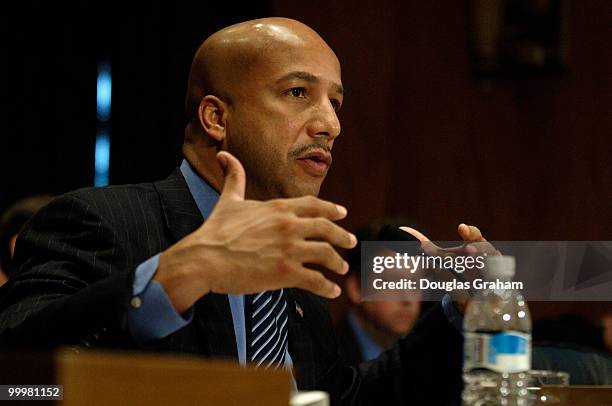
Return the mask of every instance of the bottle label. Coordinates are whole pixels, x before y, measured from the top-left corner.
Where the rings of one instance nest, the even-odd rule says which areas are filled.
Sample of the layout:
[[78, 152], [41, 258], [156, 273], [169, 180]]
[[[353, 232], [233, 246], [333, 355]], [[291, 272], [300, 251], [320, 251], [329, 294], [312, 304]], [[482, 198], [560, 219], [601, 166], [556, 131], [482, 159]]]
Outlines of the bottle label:
[[464, 333], [465, 344], [464, 349], [464, 370], [468, 370], [480, 368], [484, 368], [501, 373], [511, 373], [525, 371], [529, 370], [531, 366], [531, 335], [516, 331], [506, 331], [495, 334], [468, 332]]

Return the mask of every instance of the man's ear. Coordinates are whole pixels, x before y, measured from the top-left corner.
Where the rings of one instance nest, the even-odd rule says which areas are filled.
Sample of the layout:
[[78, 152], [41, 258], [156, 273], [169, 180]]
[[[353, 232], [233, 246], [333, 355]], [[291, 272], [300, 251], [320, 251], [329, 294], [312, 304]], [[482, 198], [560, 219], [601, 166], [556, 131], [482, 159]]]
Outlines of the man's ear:
[[10, 257], [12, 258], [14, 255], [15, 246], [18, 235], [19, 234], [16, 234], [12, 236], [9, 241], [9, 247]]
[[353, 305], [357, 305], [361, 303], [360, 294], [361, 296], [359, 275], [352, 273], [347, 276], [345, 286], [345, 291], [349, 299]]
[[222, 142], [226, 136], [226, 121], [227, 107], [226, 103], [221, 100], [217, 97], [212, 95], [206, 95], [201, 101], [198, 110], [198, 115], [200, 123], [205, 133], [218, 142]]

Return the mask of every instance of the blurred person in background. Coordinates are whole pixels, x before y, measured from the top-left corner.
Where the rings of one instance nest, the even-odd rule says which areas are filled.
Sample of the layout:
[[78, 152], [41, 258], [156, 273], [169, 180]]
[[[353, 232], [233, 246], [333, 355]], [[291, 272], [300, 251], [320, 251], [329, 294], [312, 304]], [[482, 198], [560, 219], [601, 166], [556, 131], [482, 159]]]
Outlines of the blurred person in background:
[[356, 236], [359, 242], [357, 247], [347, 252], [347, 260], [350, 267], [345, 280], [344, 291], [349, 301], [349, 308], [346, 315], [340, 320], [335, 325], [341, 355], [347, 363], [355, 365], [378, 357], [383, 351], [392, 347], [397, 341], [408, 333], [419, 318], [421, 313], [421, 306], [420, 293], [413, 298], [405, 300], [361, 301], [361, 241], [376, 241], [380, 227], [386, 223], [411, 224], [405, 221], [390, 221], [372, 223], [362, 227], [357, 231]]
[[11, 262], [14, 255], [15, 245], [18, 235], [28, 220], [41, 208], [53, 200], [53, 196], [47, 195], [34, 195], [19, 200], [9, 207], [0, 218], [0, 285], [4, 284], [10, 277], [12, 270]]

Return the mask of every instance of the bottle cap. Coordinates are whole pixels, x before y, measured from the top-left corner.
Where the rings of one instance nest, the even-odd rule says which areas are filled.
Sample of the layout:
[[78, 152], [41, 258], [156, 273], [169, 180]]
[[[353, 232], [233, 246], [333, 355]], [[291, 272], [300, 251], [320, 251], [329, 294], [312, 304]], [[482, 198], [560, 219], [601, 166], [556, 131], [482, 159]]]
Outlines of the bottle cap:
[[497, 278], [502, 279], [506, 279], [508, 280], [513, 278], [515, 274], [515, 259], [513, 256], [505, 255], [491, 255], [486, 258], [485, 263], [485, 267], [486, 277], [489, 279]]

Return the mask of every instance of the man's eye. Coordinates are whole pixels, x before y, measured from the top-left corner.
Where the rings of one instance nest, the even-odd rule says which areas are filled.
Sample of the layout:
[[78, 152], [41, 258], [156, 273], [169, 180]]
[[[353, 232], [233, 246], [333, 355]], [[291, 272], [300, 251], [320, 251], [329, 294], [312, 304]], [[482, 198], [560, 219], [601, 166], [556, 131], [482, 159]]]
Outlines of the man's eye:
[[336, 112], [338, 112], [340, 110], [341, 104], [337, 99], [332, 99], [330, 100], [331, 104]]
[[298, 88], [293, 88], [289, 90], [289, 92], [292, 96], [297, 97], [305, 97], [305, 88], [300, 87]]

